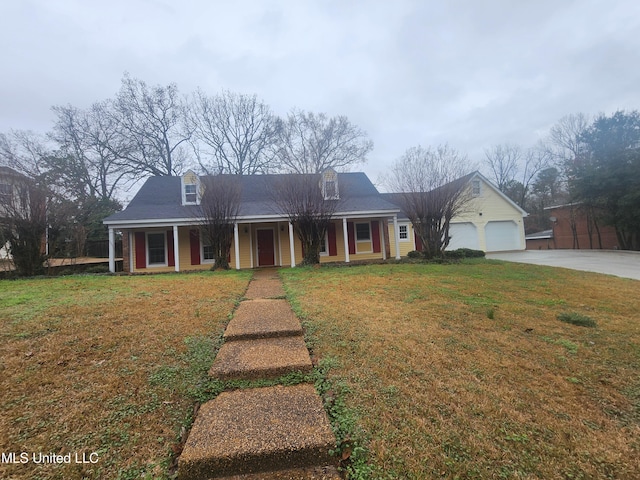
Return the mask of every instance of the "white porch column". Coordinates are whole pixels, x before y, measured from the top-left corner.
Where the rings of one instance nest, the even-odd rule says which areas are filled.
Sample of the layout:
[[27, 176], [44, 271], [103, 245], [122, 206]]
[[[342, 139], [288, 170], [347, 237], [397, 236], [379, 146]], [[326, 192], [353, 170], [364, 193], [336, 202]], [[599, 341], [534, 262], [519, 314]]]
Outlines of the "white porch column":
[[293, 225], [290, 221], [289, 224], [289, 240], [290, 248], [291, 268], [295, 267], [295, 249], [294, 240]]
[[386, 252], [386, 248], [385, 237], [387, 232], [388, 234], [388, 227], [386, 219], [384, 219], [380, 221], [381, 225], [380, 232], [382, 236], [381, 241], [381, 245], [383, 256], [383, 260], [387, 259]]
[[110, 227], [108, 230], [108, 239], [109, 261], [109, 270], [111, 273], [115, 273], [115, 234], [114, 229]]
[[400, 246], [399, 241], [400, 243], [399, 234], [399, 229], [398, 225], [397, 214], [393, 216], [394, 231], [395, 249], [395, 256], [396, 260], [400, 260]]
[[234, 223], [234, 237], [235, 259], [235, 266], [236, 270], [240, 270], [240, 262], [239, 241], [239, 235], [238, 222]]
[[174, 224], [173, 229], [173, 239], [174, 257], [174, 261], [175, 265], [174, 268], [176, 272], [180, 272], [179, 251], [178, 226]]
[[343, 229], [343, 238], [344, 242], [345, 258], [345, 262], [348, 263], [350, 262], [349, 250], [348, 233], [347, 225], [347, 221], [346, 217], [342, 217]]

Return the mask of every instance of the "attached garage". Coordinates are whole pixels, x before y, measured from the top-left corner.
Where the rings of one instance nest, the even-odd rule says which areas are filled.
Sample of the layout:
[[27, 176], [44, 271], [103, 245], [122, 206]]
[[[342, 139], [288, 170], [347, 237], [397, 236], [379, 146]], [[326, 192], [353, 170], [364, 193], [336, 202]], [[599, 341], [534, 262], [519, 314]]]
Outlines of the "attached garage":
[[476, 226], [470, 222], [463, 222], [450, 224], [449, 230], [450, 242], [447, 248], [449, 250], [453, 250], [461, 248], [479, 249], [478, 231]]
[[486, 251], [489, 252], [516, 250], [522, 250], [520, 235], [520, 229], [515, 221], [491, 221], [486, 224], [485, 229]]

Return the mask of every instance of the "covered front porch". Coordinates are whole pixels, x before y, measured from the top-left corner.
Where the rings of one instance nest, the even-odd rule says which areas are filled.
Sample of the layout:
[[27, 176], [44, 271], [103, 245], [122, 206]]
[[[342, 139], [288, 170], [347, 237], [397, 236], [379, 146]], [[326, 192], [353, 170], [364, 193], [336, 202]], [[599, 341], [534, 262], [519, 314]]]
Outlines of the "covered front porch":
[[[213, 265], [213, 254], [197, 224], [181, 222], [157, 222], [144, 225], [109, 225], [109, 270], [115, 273], [115, 231], [120, 231], [123, 238], [123, 272], [146, 273], [174, 272], [210, 269]], [[336, 216], [330, 224], [321, 249], [320, 263], [387, 259], [390, 255], [400, 260], [399, 234], [397, 217], [360, 215]], [[243, 218], [234, 223], [234, 234], [229, 261], [230, 265], [237, 270], [260, 267], [287, 266], [294, 267], [303, 261], [303, 248], [292, 224], [283, 218]], [[389, 233], [395, 238], [390, 242]]]

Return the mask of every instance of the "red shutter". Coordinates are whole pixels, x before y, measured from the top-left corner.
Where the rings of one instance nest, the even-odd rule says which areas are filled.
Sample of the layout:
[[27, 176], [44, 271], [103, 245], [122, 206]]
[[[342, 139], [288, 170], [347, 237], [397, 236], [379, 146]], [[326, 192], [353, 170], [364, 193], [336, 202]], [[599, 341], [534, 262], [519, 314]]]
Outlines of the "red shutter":
[[334, 223], [330, 223], [328, 229], [328, 242], [329, 256], [337, 256], [337, 248], [336, 231], [336, 227]]
[[168, 230], [167, 233], [167, 244], [168, 256], [167, 254], [168, 260], [168, 266], [175, 266], [174, 243], [173, 230]]
[[200, 265], [201, 261], [200, 256], [200, 243], [199, 230], [193, 229], [190, 232], [190, 245], [191, 261], [191, 265]]
[[141, 269], [146, 268], [146, 237], [144, 232], [135, 232], [135, 254], [136, 258], [135, 263], [135, 269]]
[[379, 222], [377, 221], [371, 221], [371, 230], [372, 236], [373, 252], [376, 253], [380, 253], [381, 251], [380, 238], [379, 226]]
[[422, 242], [420, 238], [414, 230], [414, 234], [416, 247], [416, 251], [422, 252], [421, 251], [423, 250], [423, 246]]
[[348, 222], [347, 225], [347, 232], [348, 240], [349, 254], [355, 254], [356, 252], [355, 237], [355, 232], [354, 223], [352, 222]]

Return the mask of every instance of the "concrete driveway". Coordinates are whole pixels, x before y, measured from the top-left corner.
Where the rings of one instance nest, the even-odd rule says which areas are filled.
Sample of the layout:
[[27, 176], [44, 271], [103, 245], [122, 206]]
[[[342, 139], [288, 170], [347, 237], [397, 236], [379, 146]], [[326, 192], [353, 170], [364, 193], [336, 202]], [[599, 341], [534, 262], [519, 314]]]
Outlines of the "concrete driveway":
[[486, 258], [515, 262], [566, 268], [613, 275], [626, 278], [640, 280], [640, 252], [589, 250], [529, 250], [527, 251], [509, 252], [487, 253]]

